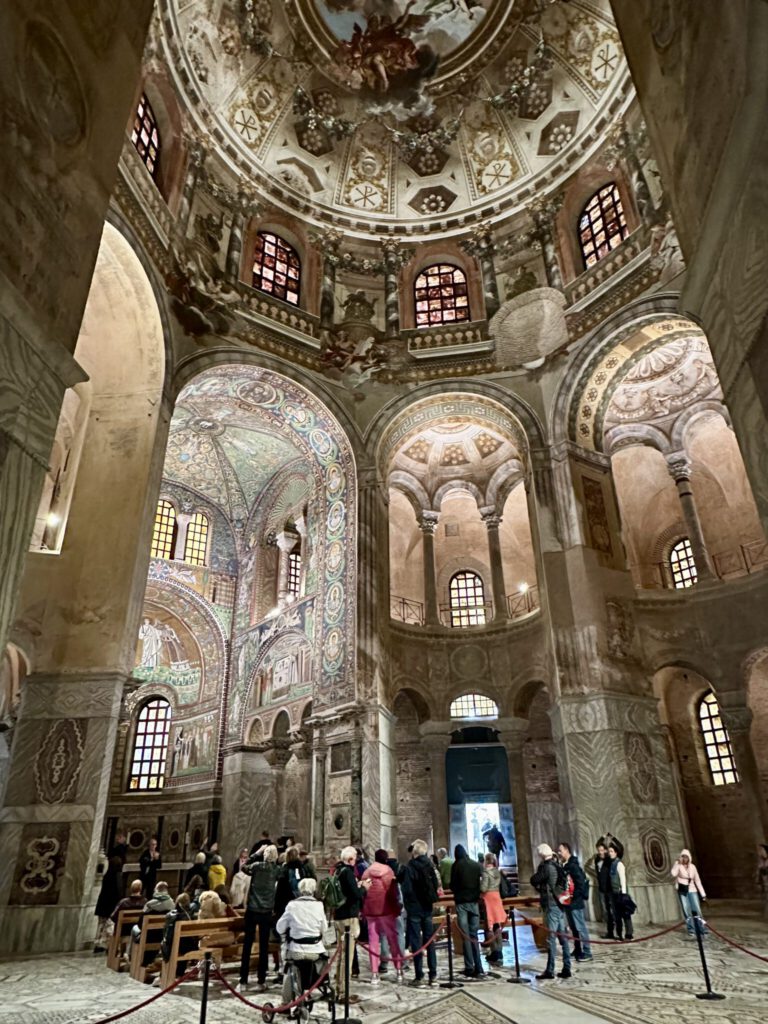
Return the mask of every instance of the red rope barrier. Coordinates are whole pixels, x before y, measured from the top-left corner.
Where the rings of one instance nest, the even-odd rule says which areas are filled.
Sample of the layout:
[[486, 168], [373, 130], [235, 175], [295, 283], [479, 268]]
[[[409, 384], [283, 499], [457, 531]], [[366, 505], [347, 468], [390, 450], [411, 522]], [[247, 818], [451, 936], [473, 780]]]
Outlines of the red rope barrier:
[[730, 946], [760, 961], [768, 963], [768, 957], [762, 956], [753, 952], [742, 945], [724, 935], [712, 927], [711, 923], [707, 922], [707, 926], [712, 934], [716, 935], [720, 939]]
[[[678, 929], [684, 926], [685, 922], [680, 922], [650, 935], [637, 938], [618, 940], [601, 940], [588, 937], [587, 941], [590, 945], [597, 944], [615, 946], [617, 941], [621, 941], [624, 944], [635, 944], [648, 941], [662, 936]], [[565, 933], [552, 930], [543, 925], [526, 918], [521, 912], [520, 917], [527, 924], [534, 928], [539, 928], [559, 938], [575, 941], [575, 937], [570, 933]], [[584, 942], [583, 938], [579, 935], [579, 941]]]
[[308, 998], [325, 980], [329, 975], [333, 964], [343, 949], [343, 942], [339, 942], [336, 952], [329, 960], [325, 970], [313, 985], [290, 1003], [277, 1007], [261, 1006], [250, 1001], [235, 990], [218, 968], [213, 974], [226, 988], [242, 1002], [252, 1008], [262, 1012], [266, 1010], [270, 1013], [284, 1013], [305, 1002]]
[[[404, 952], [401, 956], [401, 960], [412, 959], [418, 955], [422, 954], [431, 944], [435, 942], [443, 929], [444, 929], [447, 922], [443, 921], [438, 926], [431, 937], [427, 941], [424, 945], [415, 951], [411, 952]], [[355, 944], [370, 953], [370, 948], [368, 944], [359, 941]], [[392, 957], [384, 957], [379, 954], [379, 958], [382, 962], [394, 960]]]
[[174, 981], [169, 987], [157, 993], [135, 1006], [121, 1012], [94, 1022], [94, 1024], [108, 1024], [111, 1022], [119, 1020], [147, 1006], [168, 993], [185, 981], [190, 980], [198, 975], [200, 967], [196, 966], [182, 976]]

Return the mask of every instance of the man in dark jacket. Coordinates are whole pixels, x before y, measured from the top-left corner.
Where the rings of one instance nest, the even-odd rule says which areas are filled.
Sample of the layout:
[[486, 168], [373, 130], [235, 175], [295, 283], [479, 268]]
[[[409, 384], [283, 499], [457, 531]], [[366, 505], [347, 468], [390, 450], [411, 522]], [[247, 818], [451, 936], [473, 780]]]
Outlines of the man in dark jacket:
[[613, 939], [615, 935], [615, 928], [610, 871], [610, 862], [607, 852], [607, 842], [603, 836], [597, 842], [594, 863], [600, 902], [606, 925], [606, 932], [601, 938]]
[[268, 945], [274, 913], [276, 886], [279, 869], [277, 862], [277, 849], [273, 844], [261, 848], [256, 856], [251, 857], [242, 870], [251, 877], [244, 920], [243, 944], [238, 991], [245, 993], [248, 989], [249, 970], [253, 942], [258, 929], [259, 954], [257, 970], [258, 985], [256, 991], [263, 992], [266, 988], [266, 978], [268, 962]]
[[469, 857], [465, 848], [459, 844], [454, 849], [454, 862], [451, 869], [451, 889], [454, 896], [458, 926], [463, 934], [463, 951], [465, 967], [465, 976], [473, 978], [481, 978], [485, 976], [482, 966], [478, 939], [480, 887], [483, 869], [479, 863]]
[[587, 927], [584, 914], [586, 899], [588, 895], [589, 885], [586, 875], [578, 859], [573, 853], [570, 844], [562, 841], [558, 848], [558, 854], [566, 873], [573, 882], [573, 890], [571, 902], [564, 907], [569, 927], [574, 938], [574, 956], [577, 961], [582, 962], [593, 960]]
[[[423, 953], [415, 953], [430, 940], [434, 934], [433, 905], [438, 897], [438, 884], [434, 868], [427, 854], [427, 843], [417, 839], [411, 846], [411, 859], [399, 868], [397, 879], [401, 886], [404, 907], [406, 912], [406, 941], [411, 952], [416, 954], [413, 958], [415, 978], [410, 984], [416, 988], [424, 984]], [[434, 942], [427, 947], [428, 980], [431, 986], [437, 978], [437, 963]]]
[[162, 868], [162, 861], [158, 845], [158, 840], [154, 835], [150, 840], [148, 846], [141, 855], [139, 862], [139, 875], [143, 885], [144, 892], [148, 895], [153, 893], [156, 887], [158, 873]]
[[571, 977], [571, 963], [568, 937], [565, 932], [566, 924], [565, 916], [558, 898], [565, 891], [559, 886], [560, 877], [552, 848], [547, 844], [542, 844], [536, 849], [541, 861], [537, 870], [530, 880], [530, 884], [539, 892], [541, 908], [543, 912], [545, 925], [548, 930], [548, 959], [545, 971], [536, 976], [538, 981], [554, 979], [558, 941], [562, 947], [563, 969], [557, 976], [565, 980]]
[[[343, 948], [337, 960], [336, 975], [336, 984], [337, 998], [342, 1002], [349, 987], [356, 940], [360, 933], [360, 915], [365, 894], [371, 883], [369, 879], [364, 882], [358, 880], [355, 873], [355, 865], [357, 858], [357, 849], [350, 845], [342, 850], [334, 872], [338, 879], [345, 901], [334, 910], [334, 919], [338, 942], [343, 944], [345, 940], [345, 930], [349, 927], [350, 940], [348, 957]], [[350, 993], [349, 1002], [359, 1002], [359, 996]]]

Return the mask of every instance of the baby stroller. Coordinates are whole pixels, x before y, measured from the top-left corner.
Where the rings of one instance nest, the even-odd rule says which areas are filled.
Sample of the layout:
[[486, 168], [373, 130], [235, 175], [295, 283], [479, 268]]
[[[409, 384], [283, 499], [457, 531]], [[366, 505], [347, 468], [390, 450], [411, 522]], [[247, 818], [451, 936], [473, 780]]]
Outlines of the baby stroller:
[[[289, 1004], [314, 985], [327, 968], [329, 958], [327, 953], [319, 954], [302, 954], [294, 949], [288, 933], [283, 952], [284, 971], [281, 998], [281, 1005]], [[318, 1003], [326, 1003], [332, 1019], [335, 1020], [335, 993], [328, 975], [309, 997], [299, 1004], [284, 1012], [288, 1019], [303, 1022], [309, 1021], [314, 1007]], [[262, 1020], [267, 1024], [273, 1022], [277, 1012], [272, 1003], [265, 1003], [262, 1012]], [[315, 943], [315, 939], [304, 940], [298, 939], [293, 941], [296, 945]]]

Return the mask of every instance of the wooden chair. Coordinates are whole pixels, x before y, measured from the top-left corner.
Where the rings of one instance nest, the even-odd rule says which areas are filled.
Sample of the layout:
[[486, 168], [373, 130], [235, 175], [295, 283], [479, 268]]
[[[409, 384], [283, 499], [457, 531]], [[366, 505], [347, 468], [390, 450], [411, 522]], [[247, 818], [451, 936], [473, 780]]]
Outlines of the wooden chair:
[[122, 959], [130, 941], [132, 927], [139, 922], [142, 916], [142, 910], [120, 910], [118, 915], [114, 931], [109, 944], [107, 955], [107, 968], [120, 972]]
[[130, 976], [139, 982], [146, 982], [153, 979], [160, 970], [160, 949], [163, 932], [166, 922], [166, 914], [155, 915], [149, 914], [140, 918], [141, 934], [138, 941], [134, 941], [131, 947], [130, 966]]

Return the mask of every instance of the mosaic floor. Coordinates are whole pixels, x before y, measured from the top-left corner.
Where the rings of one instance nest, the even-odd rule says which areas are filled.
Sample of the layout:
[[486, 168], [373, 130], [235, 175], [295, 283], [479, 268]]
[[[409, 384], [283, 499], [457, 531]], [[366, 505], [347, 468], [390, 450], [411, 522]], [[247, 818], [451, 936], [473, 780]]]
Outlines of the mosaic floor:
[[[727, 997], [721, 1002], [701, 1002], [694, 997], [705, 990], [696, 943], [679, 932], [639, 945], [594, 946], [595, 962], [579, 966], [571, 980], [508, 986], [512, 963], [511, 950], [505, 949], [505, 962], [494, 977], [453, 990], [397, 986], [388, 974], [376, 989], [368, 983], [366, 965], [354, 989], [362, 998], [350, 1013], [367, 1024], [597, 1024], [761, 1024], [768, 1019], [768, 965], [728, 947], [714, 937], [707, 939], [707, 952], [714, 989]], [[102, 959], [84, 953], [46, 957], [17, 958], [0, 962], [0, 1024], [95, 1024], [106, 1016], [128, 1009], [157, 991], [106, 969]], [[131, 1024], [188, 1024], [199, 1019], [201, 983], [193, 982], [124, 1019]], [[768, 955], [768, 924], [755, 913], [730, 913], [722, 906], [710, 918], [717, 929], [764, 956]], [[208, 1009], [208, 1024], [243, 1024], [261, 1020], [260, 1014], [214, 987]], [[542, 969], [544, 960], [521, 929], [521, 961], [528, 975]], [[331, 1019], [328, 1011], [318, 1009], [312, 1016], [319, 1022]], [[444, 981], [446, 957], [444, 947], [437, 955]], [[266, 997], [277, 1003], [278, 990], [275, 986]]]

